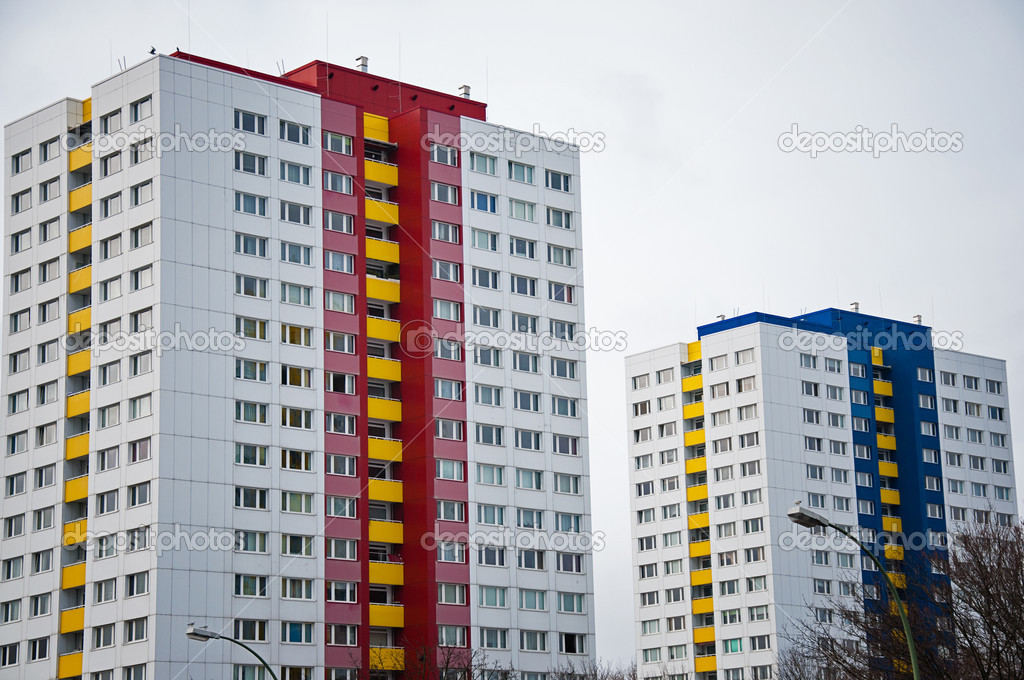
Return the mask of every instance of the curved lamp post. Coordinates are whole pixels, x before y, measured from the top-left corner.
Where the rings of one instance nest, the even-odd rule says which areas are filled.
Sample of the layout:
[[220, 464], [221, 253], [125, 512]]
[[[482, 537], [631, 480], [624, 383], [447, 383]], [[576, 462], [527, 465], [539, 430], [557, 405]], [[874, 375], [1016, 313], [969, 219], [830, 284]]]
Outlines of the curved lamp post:
[[203, 627], [197, 627], [191, 622], [186, 629], [185, 633], [188, 638], [196, 641], [205, 642], [216, 639], [226, 640], [245, 649], [258, 659], [274, 680], [278, 680], [278, 678], [269, 664], [253, 649], [249, 646], [234, 638], [211, 631]]
[[856, 543], [865, 554], [872, 560], [884, 577], [890, 594], [897, 605], [908, 646], [914, 680], [921, 680], [915, 644], [906, 611], [896, 588], [888, 572], [872, 552], [858, 539], [842, 528], [832, 523], [822, 516], [801, 507], [799, 503], [788, 511], [788, 516], [793, 523], [806, 527], [831, 527]]

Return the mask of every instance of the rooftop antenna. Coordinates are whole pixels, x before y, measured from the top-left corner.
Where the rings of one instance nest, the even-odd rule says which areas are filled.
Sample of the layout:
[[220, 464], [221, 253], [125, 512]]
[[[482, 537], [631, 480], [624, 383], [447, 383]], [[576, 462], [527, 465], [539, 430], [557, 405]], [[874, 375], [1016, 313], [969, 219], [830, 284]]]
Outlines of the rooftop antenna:
[[[190, 0], [187, 0], [187, 48], [189, 53], [191, 54], [191, 19], [190, 4]], [[248, 62], [248, 56], [247, 59]]]

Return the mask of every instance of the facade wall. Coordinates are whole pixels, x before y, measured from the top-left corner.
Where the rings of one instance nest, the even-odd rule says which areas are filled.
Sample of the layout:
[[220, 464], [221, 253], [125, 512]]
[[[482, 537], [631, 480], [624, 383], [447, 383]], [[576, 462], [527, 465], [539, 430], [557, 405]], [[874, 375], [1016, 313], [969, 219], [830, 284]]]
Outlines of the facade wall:
[[[766, 677], [794, 622], [812, 616], [827, 621], [830, 598], [851, 596], [864, 587], [870, 598], [884, 597], [880, 575], [852, 541], [795, 528], [786, 513], [797, 502], [852, 532], [887, 560], [899, 586], [905, 560], [919, 559], [919, 551], [939, 548], [957, 521], [1013, 522], [1014, 500], [1004, 362], [920, 345], [931, 329], [863, 315], [825, 310], [793, 319], [754, 314], [701, 327], [699, 342], [674, 345], [627, 358], [628, 425], [637, 658], [641, 676], [738, 677]], [[891, 347], [886, 340], [901, 336], [910, 341]]]
[[[261, 677], [249, 654], [232, 645], [193, 643], [183, 633], [191, 622], [247, 641], [289, 678], [341, 678], [366, 668], [394, 677], [425, 648], [460, 641], [452, 659], [464, 659], [485, 643], [479, 626], [506, 628], [507, 650], [486, 649], [486, 656], [536, 674], [594, 655], [592, 561], [584, 540], [577, 572], [562, 573], [551, 551], [544, 573], [516, 570], [514, 550], [503, 570], [481, 568], [470, 549], [459, 562], [443, 561], [429, 539], [450, 531], [465, 548], [477, 511], [476, 463], [492, 453], [476, 441], [476, 419], [491, 416], [473, 400], [482, 372], [465, 337], [478, 296], [468, 277], [474, 260], [495, 267], [505, 285], [494, 304], [509, 321], [512, 309], [584, 331], [578, 153], [536, 152], [533, 185], [509, 183], [503, 154], [493, 178], [467, 171], [468, 153], [453, 147], [450, 162], [432, 153], [431, 143], [498, 128], [482, 122], [484, 104], [317, 62], [277, 78], [187, 55], [157, 56], [93, 86], [90, 100], [61, 102], [6, 126], [8, 184], [5, 271], [13, 273], [5, 306], [5, 438], [2, 558], [11, 576], [0, 578], [0, 599], [10, 622], [0, 624], [0, 646], [7, 650], [0, 677], [21, 677], [33, 668], [50, 677], [162, 677], [177, 674]], [[512, 383], [535, 381], [543, 416], [507, 413], [505, 456], [509, 524], [520, 505], [544, 512], [546, 536], [564, 514], [568, 538], [588, 536], [590, 528], [584, 353], [574, 349], [537, 350], [538, 376], [512, 375], [510, 362], [494, 378], [511, 400]], [[468, 236], [486, 220], [470, 208], [471, 186], [536, 205], [532, 224], [510, 220], [503, 207], [492, 227], [501, 238], [495, 260], [472, 248]], [[515, 604], [520, 579], [548, 595], [544, 611], [520, 611]], [[543, 432], [543, 451], [529, 454], [512, 448], [514, 425]], [[93, 135], [91, 147], [48, 147], [51, 159], [40, 162], [41, 145], [68, 132]], [[516, 490], [514, 471], [526, 461], [544, 477], [539, 491]], [[506, 608], [484, 608], [479, 585], [494, 582], [509, 588]], [[537, 279], [535, 295], [519, 301], [507, 293], [512, 273]], [[533, 258], [508, 260], [509, 235], [533, 239]], [[546, 650], [520, 653], [519, 627], [543, 634]], [[546, 263], [548, 243], [573, 251], [571, 266]], [[545, 188], [545, 169], [556, 170], [572, 182], [569, 192]], [[546, 205], [571, 215], [571, 229], [546, 226]], [[435, 338], [453, 339], [462, 350], [454, 359], [435, 355]], [[548, 279], [572, 287], [570, 303], [549, 298]], [[464, 278], [442, 280], [436, 261], [458, 264]], [[553, 454], [554, 434], [573, 438], [572, 452]], [[453, 224], [457, 239], [436, 238], [434, 223]], [[459, 437], [441, 436], [440, 420], [459, 423]], [[570, 613], [559, 612], [561, 592], [578, 596]], [[435, 182], [457, 189], [455, 201], [437, 196]], [[569, 493], [554, 493], [555, 473], [565, 476]], [[459, 315], [438, 311], [438, 300], [457, 304]], [[463, 596], [440, 598], [439, 587], [451, 585]]]

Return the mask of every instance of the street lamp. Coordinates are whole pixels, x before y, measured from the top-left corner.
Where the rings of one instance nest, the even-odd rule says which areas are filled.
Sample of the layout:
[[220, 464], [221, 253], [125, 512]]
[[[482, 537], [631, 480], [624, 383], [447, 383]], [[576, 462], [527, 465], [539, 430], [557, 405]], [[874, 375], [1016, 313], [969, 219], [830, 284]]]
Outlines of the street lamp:
[[203, 627], [196, 627], [194, 622], [188, 624], [185, 633], [189, 639], [202, 642], [206, 642], [216, 639], [222, 639], [237, 645], [245, 649], [258, 659], [274, 680], [278, 680], [278, 678], [269, 664], [254, 649], [238, 640], [228, 636], [220, 634]]
[[872, 560], [884, 577], [890, 594], [897, 605], [908, 646], [914, 680], [921, 680], [915, 644], [912, 634], [908, 618], [901, 599], [889, 573], [872, 552], [861, 541], [846, 530], [829, 521], [823, 516], [801, 507], [799, 502], [788, 511], [788, 516], [793, 523], [809, 528], [818, 527], [831, 527], [856, 543], [865, 554]]

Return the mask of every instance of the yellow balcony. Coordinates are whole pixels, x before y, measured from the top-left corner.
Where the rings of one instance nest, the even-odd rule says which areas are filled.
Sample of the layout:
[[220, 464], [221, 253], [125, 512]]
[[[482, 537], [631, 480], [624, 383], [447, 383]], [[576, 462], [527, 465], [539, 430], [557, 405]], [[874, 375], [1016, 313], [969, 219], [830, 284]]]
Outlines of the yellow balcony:
[[687, 361], [690, 362], [702, 359], [700, 340], [693, 342], [687, 344]]
[[694, 599], [692, 602], [692, 614], [706, 614], [714, 611], [714, 605], [713, 598], [708, 597], [706, 598]]
[[393, 585], [404, 586], [404, 566], [400, 563], [370, 562], [368, 581], [373, 584]]
[[882, 530], [887, 532], [896, 533], [902, 533], [902, 523], [901, 518], [892, 516], [882, 516]]
[[91, 98], [88, 98], [82, 101], [83, 111], [83, 123], [91, 121], [92, 117], [91, 115], [92, 107]]
[[399, 247], [397, 243], [367, 237], [366, 242], [366, 258], [370, 259], [399, 264]]
[[398, 281], [377, 278], [368, 276], [366, 282], [366, 294], [368, 298], [383, 300], [391, 302], [399, 302], [400, 298], [400, 285]]
[[884, 546], [885, 557], [890, 560], [904, 560], [904, 550], [903, 546], [888, 544]]
[[67, 359], [67, 375], [71, 376], [88, 371], [90, 368], [91, 355], [89, 350], [83, 350], [69, 355]]
[[368, 159], [365, 162], [365, 177], [366, 181], [393, 186], [398, 186], [398, 169], [396, 165], [376, 161]]
[[91, 287], [91, 266], [85, 266], [71, 272], [68, 278], [68, 292], [73, 293]]
[[703, 389], [703, 384], [702, 375], [699, 375], [684, 377], [681, 382], [681, 389], [683, 393]]
[[70, 418], [84, 414], [89, 412], [90, 406], [90, 391], [87, 390], [67, 397], [66, 412], [66, 417]]
[[404, 607], [400, 605], [372, 604], [369, 605], [369, 625], [372, 627], [404, 628]]
[[894, 423], [894, 413], [893, 409], [884, 407], [875, 407], [875, 419], [880, 422], [889, 423]]
[[87, 432], [81, 434], [66, 438], [66, 444], [65, 455], [68, 460], [74, 459], [83, 456], [88, 455], [89, 451], [89, 433]]
[[687, 501], [691, 502], [699, 500], [706, 500], [708, 497], [708, 489], [706, 484], [691, 486], [687, 488]]
[[705, 643], [710, 643], [715, 641], [715, 626], [710, 626], [695, 628], [693, 632], [694, 643], [698, 644]]
[[363, 133], [365, 138], [373, 139], [385, 142], [389, 142], [389, 119], [381, 116], [368, 113], [364, 113], [364, 129]]
[[388, 203], [375, 200], [370, 198], [365, 198], [365, 215], [367, 220], [385, 223], [395, 225], [399, 224], [399, 208], [397, 204]]
[[710, 527], [709, 516], [708, 512], [692, 514], [688, 516], [688, 529], [691, 530]]
[[64, 502], [73, 502], [87, 497], [88, 493], [88, 476], [82, 476], [65, 482], [64, 493]]
[[374, 419], [378, 419], [396, 422], [401, 421], [402, 417], [402, 405], [400, 400], [385, 399], [374, 397], [369, 397], [367, 401], [367, 417]]
[[75, 652], [61, 655], [58, 660], [58, 666], [57, 677], [61, 680], [81, 676], [83, 673], [83, 652]]
[[403, 502], [403, 484], [397, 481], [374, 479], [370, 479], [368, 483], [368, 498], [372, 501], [384, 501], [398, 503]]
[[390, 320], [372, 317], [367, 317], [367, 337], [395, 342], [400, 341], [400, 336], [401, 324], [397, 321]]
[[68, 334], [74, 334], [91, 329], [91, 306], [68, 314]]
[[902, 573], [896, 573], [890, 572], [890, 577], [892, 581], [894, 586], [899, 589], [906, 589], [906, 575]]
[[68, 161], [69, 171], [74, 171], [91, 164], [92, 158], [92, 144], [88, 143], [80, 146], [72, 150], [68, 153]]
[[69, 195], [69, 212], [74, 212], [86, 208], [91, 207], [92, 201], [92, 186], [91, 183], [72, 190]]
[[72, 609], [63, 610], [60, 614], [59, 632], [62, 634], [84, 630], [84, 606], [80, 606]]
[[80, 563], [71, 565], [62, 568], [61, 581], [61, 589], [71, 589], [83, 586], [86, 581], [86, 565], [84, 561]]
[[898, 477], [898, 464], [881, 460], [878, 467], [880, 476], [890, 477], [894, 478]]
[[892, 382], [881, 380], [873, 380], [873, 389], [876, 394], [887, 396], [892, 396], [893, 393], [892, 388]]
[[709, 567], [708, 569], [695, 570], [690, 572], [690, 582], [691, 586], [697, 586], [712, 583], [712, 571]]
[[367, 374], [369, 378], [393, 381], [401, 381], [401, 362], [398, 360], [386, 359], [375, 357], [367, 357]]
[[872, 364], [880, 366], [884, 365], [883, 360], [883, 354], [881, 349], [876, 347], [871, 347], [871, 360]]
[[368, 530], [368, 540], [372, 542], [379, 542], [397, 544], [403, 543], [403, 523], [394, 521], [370, 520]]
[[68, 252], [72, 253], [87, 247], [91, 247], [92, 243], [92, 228], [91, 224], [74, 230], [69, 233], [69, 243]]
[[896, 440], [893, 435], [877, 434], [877, 446], [879, 449], [890, 450], [896, 450]]
[[403, 446], [401, 441], [395, 440], [376, 438], [372, 437], [368, 439], [368, 457], [372, 459], [398, 462], [402, 462], [402, 454]]
[[63, 527], [62, 540], [62, 546], [68, 547], [85, 540], [87, 531], [87, 519], [81, 519], [71, 522], [65, 523]]
[[707, 469], [707, 461], [706, 457], [699, 457], [686, 460], [685, 467], [686, 474], [691, 474], [708, 470]]
[[696, 673], [702, 673], [713, 672], [717, 670], [717, 658], [714, 656], [708, 656], [704, 657], [699, 657], [694, 660], [694, 669]]
[[888, 505], [900, 505], [900, 494], [898, 490], [884, 488], [880, 490], [880, 497], [881, 503]]
[[689, 555], [691, 558], [708, 556], [710, 555], [710, 541], [701, 541], [697, 542], [689, 543]]
[[694, 430], [684, 433], [684, 446], [697, 446], [705, 443], [706, 437], [705, 429]]
[[683, 405], [683, 419], [686, 420], [703, 416], [705, 412], [704, 405], [704, 401]]
[[404, 670], [404, 648], [376, 647], [369, 647], [369, 666], [371, 670], [385, 670], [400, 671]]

